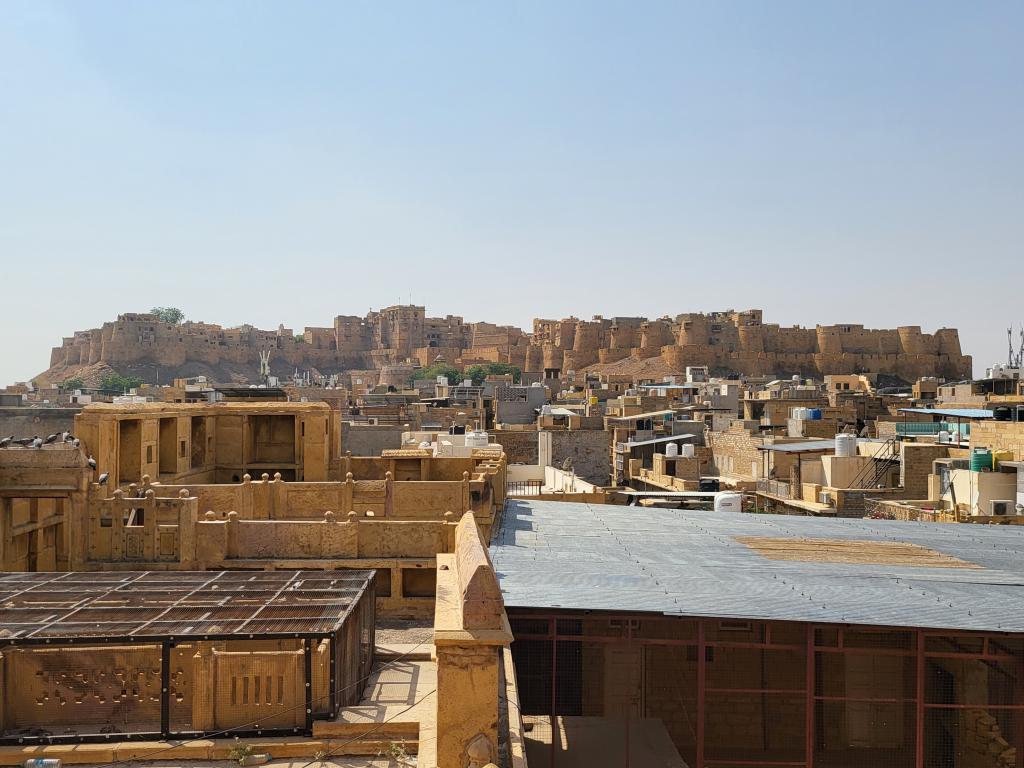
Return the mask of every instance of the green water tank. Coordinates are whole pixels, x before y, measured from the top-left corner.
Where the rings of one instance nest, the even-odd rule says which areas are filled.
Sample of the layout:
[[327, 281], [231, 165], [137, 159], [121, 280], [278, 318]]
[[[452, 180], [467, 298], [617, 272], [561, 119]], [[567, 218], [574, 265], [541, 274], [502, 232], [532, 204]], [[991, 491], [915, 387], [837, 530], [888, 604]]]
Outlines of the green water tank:
[[993, 464], [992, 452], [986, 448], [976, 448], [972, 450], [970, 461], [970, 469], [973, 471], [991, 471]]

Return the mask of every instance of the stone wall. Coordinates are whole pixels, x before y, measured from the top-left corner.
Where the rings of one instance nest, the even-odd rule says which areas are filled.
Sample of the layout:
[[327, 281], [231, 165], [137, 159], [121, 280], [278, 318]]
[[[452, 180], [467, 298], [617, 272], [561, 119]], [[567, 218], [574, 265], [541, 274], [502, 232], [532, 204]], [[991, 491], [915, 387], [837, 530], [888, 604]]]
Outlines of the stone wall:
[[900, 483], [904, 490], [904, 495], [911, 499], [925, 499], [929, 497], [928, 478], [932, 471], [933, 460], [949, 456], [948, 446], [944, 445], [925, 443], [901, 443], [901, 472]]
[[572, 467], [578, 477], [595, 484], [604, 485], [608, 483], [610, 474], [610, 452], [612, 432], [601, 430], [585, 430], [551, 431], [544, 433], [550, 435], [552, 450], [552, 466], [560, 467], [567, 458], [572, 459]]
[[507, 463], [512, 464], [538, 464], [538, 433], [534, 431], [508, 431], [496, 430], [489, 433], [491, 442], [500, 444], [505, 452]]
[[12, 435], [19, 437], [25, 437], [36, 435], [44, 437], [56, 432], [73, 431], [75, 414], [79, 412], [79, 408], [35, 408], [13, 407], [11, 408], [0, 408], [0, 437], [6, 437]]
[[369, 425], [356, 425], [345, 423], [342, 428], [342, 452], [350, 452], [355, 456], [380, 456], [382, 450], [401, 448], [402, 435], [405, 430], [403, 426]]
[[1012, 451], [1015, 459], [1020, 460], [1024, 459], [1024, 423], [986, 420], [972, 422], [970, 441], [971, 448], [984, 447], [994, 451]]

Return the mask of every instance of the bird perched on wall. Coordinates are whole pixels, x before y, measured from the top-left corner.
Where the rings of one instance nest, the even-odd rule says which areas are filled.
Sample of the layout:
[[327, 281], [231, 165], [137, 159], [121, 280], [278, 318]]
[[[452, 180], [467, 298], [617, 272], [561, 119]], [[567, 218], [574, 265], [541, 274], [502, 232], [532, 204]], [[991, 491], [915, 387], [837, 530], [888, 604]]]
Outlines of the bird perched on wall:
[[61, 438], [63, 442], [73, 442], [74, 437], [69, 431], [65, 431], [61, 434]]
[[43, 442], [43, 444], [47, 445], [51, 444], [55, 442], [60, 435], [57, 433], [53, 433], [46, 438]]
[[97, 480], [97, 485], [105, 485], [109, 477], [109, 473], [102, 473]]
[[31, 444], [31, 448], [40, 449], [43, 445], [44, 442], [42, 438], [35, 436]]
[[90, 455], [87, 460], [87, 464], [94, 472], [97, 468], [97, 463], [94, 458]]
[[34, 436], [29, 438], [23, 438], [13, 441], [16, 444], [26, 447], [30, 446], [36, 438]]
[[76, 448], [80, 447], [80, 440], [77, 438], [73, 438], [75, 439], [71, 440], [71, 444]]
[[11, 436], [4, 438], [0, 441], [0, 448], [5, 448], [13, 442], [14, 438], [13, 434]]

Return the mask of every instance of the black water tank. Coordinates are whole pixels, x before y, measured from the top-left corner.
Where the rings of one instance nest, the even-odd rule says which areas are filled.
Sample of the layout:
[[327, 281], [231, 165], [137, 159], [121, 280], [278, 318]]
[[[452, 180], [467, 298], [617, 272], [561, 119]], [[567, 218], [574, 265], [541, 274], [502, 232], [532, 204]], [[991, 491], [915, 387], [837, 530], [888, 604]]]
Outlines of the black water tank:
[[700, 478], [698, 490], [701, 492], [717, 492], [720, 490], [718, 478]]
[[[1010, 421], [1013, 417], [1013, 413], [1010, 407], [1004, 406], [1000, 406], [993, 409], [993, 418], [997, 421]], [[1020, 417], [1019, 412], [1018, 414], [1018, 420]]]

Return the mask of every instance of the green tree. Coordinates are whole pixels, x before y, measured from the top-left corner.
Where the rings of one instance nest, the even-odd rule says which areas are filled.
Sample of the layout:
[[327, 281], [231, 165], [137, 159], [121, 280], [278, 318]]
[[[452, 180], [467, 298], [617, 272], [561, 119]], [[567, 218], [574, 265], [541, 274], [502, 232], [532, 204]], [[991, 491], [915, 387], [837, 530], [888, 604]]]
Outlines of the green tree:
[[71, 391], [85, 388], [85, 381], [80, 377], [74, 376], [66, 379], [59, 385], [59, 389], [65, 391]]
[[521, 378], [521, 370], [518, 366], [502, 363], [496, 363], [492, 362], [481, 365], [474, 365], [469, 367], [466, 371], [466, 376], [472, 379], [474, 385], [480, 386], [488, 375], [504, 375], [511, 374], [515, 383], [519, 382]]
[[410, 377], [410, 383], [419, 380], [435, 380], [437, 376], [446, 376], [451, 384], [455, 384], [461, 381], [463, 374], [459, 369], [446, 363], [436, 363], [428, 367], [417, 369]]
[[154, 307], [149, 311], [155, 315], [163, 322], [173, 325], [178, 325], [184, 320], [185, 314], [181, 309], [174, 307]]
[[118, 374], [109, 374], [102, 379], [100, 383], [100, 389], [108, 391], [115, 391], [119, 393], [141, 386], [144, 383], [142, 379], [136, 376], [122, 376]]

